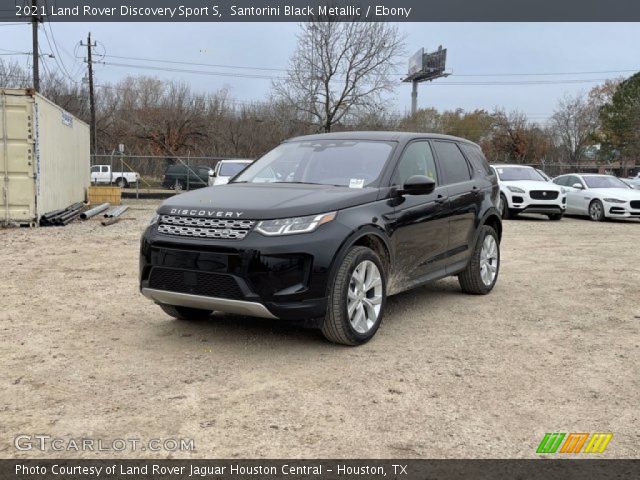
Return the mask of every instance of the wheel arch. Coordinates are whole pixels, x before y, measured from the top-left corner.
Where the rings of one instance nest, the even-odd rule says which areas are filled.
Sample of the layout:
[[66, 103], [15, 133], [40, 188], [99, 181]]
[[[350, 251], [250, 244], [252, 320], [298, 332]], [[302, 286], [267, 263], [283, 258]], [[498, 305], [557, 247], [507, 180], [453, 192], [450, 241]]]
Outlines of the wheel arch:
[[498, 236], [498, 240], [501, 241], [502, 239], [502, 233], [503, 229], [502, 225], [502, 221], [498, 212], [494, 209], [488, 211], [486, 215], [484, 216], [482, 221], [480, 222], [479, 227], [484, 225], [491, 226], [496, 232]]
[[383, 262], [387, 277], [391, 272], [391, 268], [393, 264], [393, 255], [389, 240], [384, 231], [376, 225], [371, 224], [362, 226], [349, 235], [343, 242], [339, 248], [333, 260], [330, 271], [330, 279], [334, 278], [337, 268], [341, 264], [350, 248], [354, 246], [365, 246], [371, 249], [378, 254]]

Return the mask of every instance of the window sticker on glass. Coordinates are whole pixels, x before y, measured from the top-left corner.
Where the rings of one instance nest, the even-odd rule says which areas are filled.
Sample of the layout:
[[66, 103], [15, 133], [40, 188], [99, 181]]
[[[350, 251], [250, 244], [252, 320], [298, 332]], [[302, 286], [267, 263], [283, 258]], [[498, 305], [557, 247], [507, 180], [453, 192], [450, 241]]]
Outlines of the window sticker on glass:
[[497, 170], [499, 174], [503, 174], [504, 172], [505, 171], [501, 168], [498, 168]]
[[363, 188], [364, 186], [364, 179], [357, 179], [351, 178], [349, 184], [349, 188]]

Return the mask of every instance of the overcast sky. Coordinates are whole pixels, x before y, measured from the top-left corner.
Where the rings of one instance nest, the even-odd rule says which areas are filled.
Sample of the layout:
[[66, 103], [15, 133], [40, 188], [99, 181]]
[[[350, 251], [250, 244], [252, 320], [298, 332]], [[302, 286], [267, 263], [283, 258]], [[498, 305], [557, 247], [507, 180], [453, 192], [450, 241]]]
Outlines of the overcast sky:
[[[578, 81], [626, 76], [640, 69], [640, 24], [574, 23], [405, 23], [398, 26], [405, 35], [408, 55], [423, 47], [430, 50], [442, 45], [448, 49], [447, 69], [454, 74], [448, 78], [420, 85], [418, 107], [434, 107], [438, 109], [492, 109], [497, 107], [524, 112], [534, 121], [544, 122], [552, 112], [559, 98], [587, 90], [598, 83], [556, 83], [563, 80]], [[78, 50], [78, 43], [90, 30], [99, 44], [98, 51], [109, 55], [262, 68], [286, 68], [296, 41], [297, 23], [57, 23], [43, 26], [51, 38], [51, 28], [65, 65], [74, 78], [81, 79], [86, 67], [82, 60], [72, 58], [75, 50], [81, 57], [86, 50]], [[186, 80], [198, 91], [212, 91], [226, 87], [237, 101], [261, 100], [269, 93], [270, 80], [153, 71], [97, 64], [95, 71], [97, 83], [112, 82], [131, 74], [142, 74]], [[31, 47], [31, 29], [26, 25], [0, 24], [0, 54], [7, 50], [29, 51]], [[104, 61], [257, 75], [282, 75], [276, 71], [176, 65], [110, 58]], [[390, 101], [393, 107], [403, 114], [410, 107], [410, 84], [399, 83], [395, 96]], [[554, 82], [542, 84], [498, 85], [494, 82], [525, 82], [529, 81]], [[493, 85], [446, 85], [452, 82], [489, 82]], [[1, 55], [4, 60], [14, 58], [27, 65], [28, 56]], [[41, 33], [42, 50], [47, 53], [52, 50], [45, 35]], [[536, 75], [484, 76], [494, 74], [549, 74], [566, 72], [566, 75]], [[50, 58], [46, 63], [52, 68], [57, 68]], [[406, 62], [402, 62], [400, 71], [406, 71]], [[608, 72], [604, 73], [582, 74], [578, 72]]]

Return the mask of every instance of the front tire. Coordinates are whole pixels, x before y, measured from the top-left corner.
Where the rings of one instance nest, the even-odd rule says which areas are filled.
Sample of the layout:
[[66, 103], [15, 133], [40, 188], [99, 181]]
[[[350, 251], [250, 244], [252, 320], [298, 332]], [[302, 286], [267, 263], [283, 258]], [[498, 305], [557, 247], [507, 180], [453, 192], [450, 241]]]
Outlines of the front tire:
[[549, 213], [548, 218], [553, 221], [558, 221], [562, 219], [564, 214], [562, 213], [558, 213], [560, 214], [550, 214]]
[[500, 266], [500, 248], [498, 235], [494, 229], [488, 225], [484, 225], [480, 230], [477, 242], [467, 266], [458, 276], [459, 282], [463, 292], [471, 294], [487, 294], [492, 290], [497, 280]]
[[508, 204], [506, 197], [504, 194], [500, 194], [500, 210], [501, 218], [504, 219], [509, 219], [512, 217]]
[[328, 340], [335, 343], [352, 346], [363, 344], [370, 340], [376, 333], [382, 321], [386, 299], [386, 274], [379, 256], [371, 249], [361, 246], [355, 246], [350, 249], [338, 269], [329, 290], [328, 307], [321, 331]]
[[176, 319], [181, 320], [195, 321], [204, 320], [208, 319], [213, 311], [211, 311], [179, 306], [176, 306], [164, 304], [159, 304], [163, 311]]
[[600, 222], [605, 219], [605, 212], [603, 204], [600, 200], [596, 199], [591, 202], [589, 206], [589, 216], [593, 221]]

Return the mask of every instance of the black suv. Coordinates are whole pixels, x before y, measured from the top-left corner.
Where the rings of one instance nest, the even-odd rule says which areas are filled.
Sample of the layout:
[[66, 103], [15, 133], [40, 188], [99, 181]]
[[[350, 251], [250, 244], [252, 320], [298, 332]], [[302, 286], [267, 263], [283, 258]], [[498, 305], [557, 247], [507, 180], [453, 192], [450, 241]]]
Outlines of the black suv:
[[489, 293], [497, 280], [500, 258], [501, 220], [497, 209], [499, 186], [478, 145], [457, 137], [429, 134], [386, 132], [350, 132], [303, 136], [286, 141], [248, 167], [228, 184], [175, 196], [162, 203], [141, 242], [140, 285], [142, 293], [160, 305], [165, 312], [178, 319], [202, 319], [217, 311], [260, 317], [316, 321], [325, 336], [333, 342], [350, 345], [362, 344], [372, 338], [380, 325], [387, 297], [437, 279], [457, 274], [463, 292], [478, 294]]
[[209, 179], [213, 174], [213, 168], [205, 166], [189, 166], [182, 164], [175, 164], [167, 167], [164, 174], [164, 178], [162, 182], [162, 187], [178, 190], [189, 190], [209, 186]]

